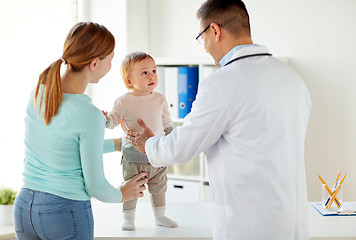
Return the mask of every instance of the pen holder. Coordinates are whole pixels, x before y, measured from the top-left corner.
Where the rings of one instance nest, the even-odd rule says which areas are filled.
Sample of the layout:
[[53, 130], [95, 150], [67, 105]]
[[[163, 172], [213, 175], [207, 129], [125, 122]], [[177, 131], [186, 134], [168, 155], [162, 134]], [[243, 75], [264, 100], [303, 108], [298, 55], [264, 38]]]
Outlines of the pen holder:
[[[324, 207], [326, 207], [327, 204], [330, 200], [331, 196], [327, 190], [327, 185], [331, 191], [333, 187], [333, 185], [331, 184], [322, 184], [322, 202]], [[342, 184], [338, 192], [337, 193], [336, 198], [339, 202], [341, 207], [343, 200], [343, 187]], [[334, 201], [331, 206], [331, 207], [335, 207], [337, 208], [335, 201]]]

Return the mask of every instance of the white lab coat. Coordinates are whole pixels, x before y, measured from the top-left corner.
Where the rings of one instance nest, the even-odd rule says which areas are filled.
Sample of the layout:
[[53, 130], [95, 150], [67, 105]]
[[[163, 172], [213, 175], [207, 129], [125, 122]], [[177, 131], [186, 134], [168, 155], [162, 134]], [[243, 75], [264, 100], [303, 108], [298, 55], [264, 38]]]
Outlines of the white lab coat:
[[[227, 65], [200, 82], [197, 96], [190, 113], [185, 119], [182, 127], [178, 127], [168, 136], [150, 138], [144, 147], [152, 166], [164, 166], [185, 162], [202, 151], [206, 151], [213, 205], [213, 232], [214, 240], [253, 240], [257, 239], [276, 240], [308, 239], [307, 201], [304, 159], [304, 144], [311, 103], [308, 91], [302, 80], [294, 70], [274, 57], [260, 56], [240, 60]], [[269, 52], [265, 46], [252, 46], [243, 48], [236, 52], [232, 58], [252, 54]]]

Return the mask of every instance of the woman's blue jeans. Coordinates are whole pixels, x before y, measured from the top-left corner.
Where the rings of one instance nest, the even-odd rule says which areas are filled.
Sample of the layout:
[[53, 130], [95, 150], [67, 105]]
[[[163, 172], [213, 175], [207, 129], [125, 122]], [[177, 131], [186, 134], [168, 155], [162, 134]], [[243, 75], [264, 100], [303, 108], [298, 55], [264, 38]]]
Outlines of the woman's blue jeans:
[[81, 201], [71, 200], [47, 193], [23, 188], [16, 197], [14, 209], [14, 218], [15, 230], [17, 239], [21, 240], [46, 239], [50, 240], [79, 239], [93, 239], [93, 218], [91, 205], [91, 201]]

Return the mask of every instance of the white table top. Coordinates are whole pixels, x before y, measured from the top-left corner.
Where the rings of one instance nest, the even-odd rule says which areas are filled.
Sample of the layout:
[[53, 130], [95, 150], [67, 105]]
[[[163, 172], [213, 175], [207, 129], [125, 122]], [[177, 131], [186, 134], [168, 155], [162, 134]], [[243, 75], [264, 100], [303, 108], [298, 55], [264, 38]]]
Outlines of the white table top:
[[136, 238], [141, 239], [171, 239], [175, 237], [180, 238], [191, 238], [204, 240], [208, 240], [212, 239], [211, 218], [211, 203], [175, 203], [167, 204], [166, 209], [166, 216], [177, 222], [179, 226], [176, 228], [168, 228], [157, 226], [155, 225], [151, 205], [149, 202], [138, 202], [137, 206], [135, 222], [136, 227], [135, 231], [125, 231], [121, 230], [122, 220], [122, 204], [109, 204], [96, 201], [92, 201], [93, 212], [94, 216], [94, 231], [95, 239], [107, 239], [109, 236], [112, 239], [123, 239], [127, 238], [134, 239]]
[[[93, 209], [95, 221], [95, 237], [98, 239], [107, 239], [107, 237], [111, 237], [115, 239], [135, 238], [140, 239], [171, 239], [175, 237], [179, 238], [191, 238], [212, 239], [211, 216], [211, 203], [172, 203], [167, 205], [166, 215], [176, 221], [179, 225], [177, 229], [172, 229], [155, 226], [153, 222], [153, 217], [150, 203], [142, 202], [137, 204], [136, 221], [136, 231], [121, 231], [122, 215], [122, 204], [106, 204], [98, 202], [93, 202]], [[310, 202], [308, 206], [309, 217], [308, 221], [309, 229], [309, 237], [313, 239], [318, 238], [327, 238], [331, 239], [334, 237], [340, 239], [354, 237], [356, 238], [356, 216], [323, 216], [313, 208]]]
[[309, 202], [309, 237], [319, 238], [324, 237], [336, 237], [340, 238], [345, 237], [349, 238], [350, 237], [354, 237], [356, 240], [356, 216], [322, 216]]
[[[172, 240], [175, 238], [182, 238], [198, 240], [212, 240], [211, 219], [211, 203], [175, 203], [167, 204], [166, 211], [166, 216], [171, 218], [177, 222], [179, 227], [173, 229], [155, 226], [151, 206], [149, 202], [138, 202], [136, 216], [136, 231], [121, 231], [122, 217], [122, 204], [109, 204], [100, 202], [96, 200], [92, 200], [93, 210], [95, 224], [94, 234], [96, 240], [112, 239], [131, 239], [150, 240], [157, 239], [162, 240], [166, 239]], [[313, 239], [318, 238], [356, 239], [356, 216], [322, 216], [314, 209], [310, 203], [308, 207], [309, 215], [309, 237]], [[0, 239], [7, 239], [14, 236], [14, 231], [13, 226], [0, 226]]]

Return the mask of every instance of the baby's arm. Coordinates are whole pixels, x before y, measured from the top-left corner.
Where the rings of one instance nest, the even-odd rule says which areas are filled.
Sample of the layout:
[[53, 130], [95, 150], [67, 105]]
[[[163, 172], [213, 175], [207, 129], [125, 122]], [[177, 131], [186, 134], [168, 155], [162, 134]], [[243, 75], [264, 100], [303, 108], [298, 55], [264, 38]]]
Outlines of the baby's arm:
[[168, 104], [164, 96], [163, 95], [164, 101], [162, 108], [163, 108], [162, 115], [162, 122], [164, 130], [165, 135], [166, 135], [170, 134], [173, 130], [173, 124], [171, 118], [170, 113], [168, 109]]
[[110, 113], [105, 114], [104, 110], [103, 113], [106, 117], [107, 121], [106, 123], [106, 127], [112, 129], [119, 125], [121, 123], [122, 119], [121, 113], [122, 114], [119, 109], [122, 109], [120, 98], [119, 98], [115, 101], [114, 106]]
[[106, 124], [107, 124], [109, 120], [108, 113], [107, 111], [102, 110], [102, 112], [106, 118]]

